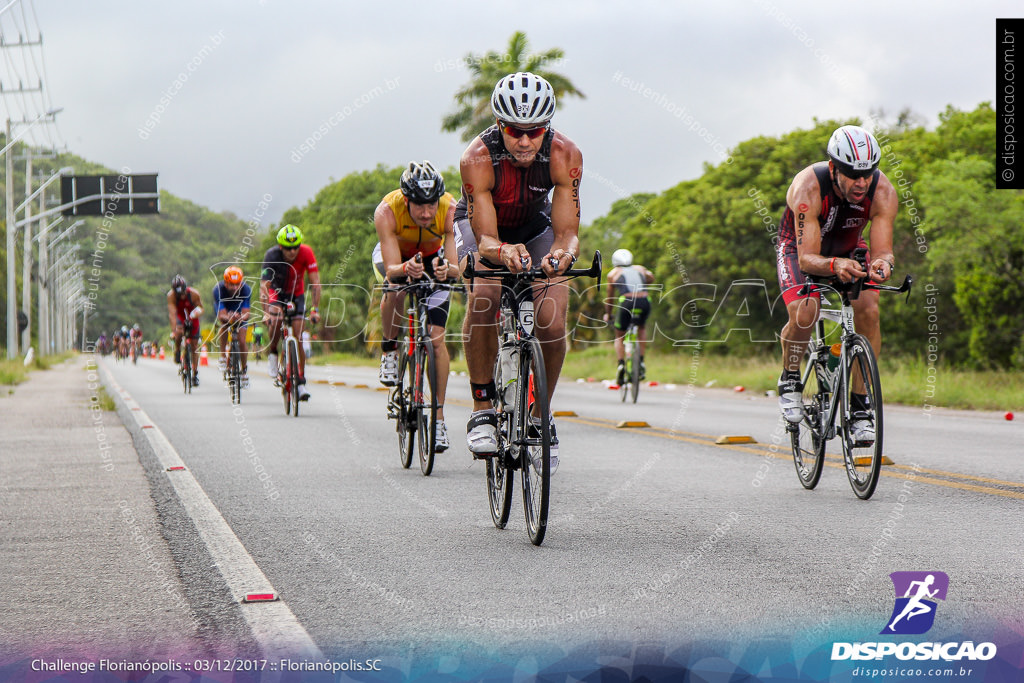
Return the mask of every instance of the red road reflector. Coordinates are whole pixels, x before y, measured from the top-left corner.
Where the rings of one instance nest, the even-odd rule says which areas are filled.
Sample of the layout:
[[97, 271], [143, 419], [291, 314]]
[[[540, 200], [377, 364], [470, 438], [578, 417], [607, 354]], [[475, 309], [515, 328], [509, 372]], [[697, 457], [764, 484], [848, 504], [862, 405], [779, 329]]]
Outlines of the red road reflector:
[[150, 429], [154, 428], [154, 425], [148, 424], [144, 425], [142, 425], [142, 428], [145, 429]]
[[620, 385], [616, 384], [609, 384], [608, 387], [609, 390], [618, 390], [621, 388]]
[[184, 466], [169, 466], [166, 471], [182, 471], [186, 469]]
[[277, 601], [280, 597], [275, 593], [270, 592], [266, 593], [251, 593], [245, 595], [242, 601], [244, 603], [251, 603], [270, 602]]

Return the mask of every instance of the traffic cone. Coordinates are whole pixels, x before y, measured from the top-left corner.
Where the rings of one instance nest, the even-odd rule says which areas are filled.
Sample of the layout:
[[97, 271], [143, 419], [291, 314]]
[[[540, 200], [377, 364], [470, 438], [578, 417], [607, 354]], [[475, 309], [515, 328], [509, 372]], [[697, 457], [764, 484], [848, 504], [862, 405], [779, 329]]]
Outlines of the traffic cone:
[[208, 357], [208, 353], [206, 345], [204, 345], [201, 350], [200, 357], [200, 366], [205, 367], [209, 365]]
[[159, 349], [159, 359], [161, 360], [165, 360], [165, 350], [163, 346], [162, 345]]

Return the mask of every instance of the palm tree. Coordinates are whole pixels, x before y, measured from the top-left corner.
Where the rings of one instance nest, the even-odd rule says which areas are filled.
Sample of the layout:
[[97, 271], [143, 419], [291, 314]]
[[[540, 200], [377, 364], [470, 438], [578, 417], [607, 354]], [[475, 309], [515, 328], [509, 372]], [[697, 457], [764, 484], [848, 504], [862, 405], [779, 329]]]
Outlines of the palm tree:
[[557, 106], [561, 106], [563, 95], [573, 95], [584, 98], [584, 94], [575, 87], [567, 77], [543, 68], [546, 64], [564, 59], [564, 52], [559, 48], [553, 48], [541, 53], [527, 53], [528, 40], [524, 32], [517, 31], [511, 36], [506, 53], [500, 54], [492, 50], [481, 56], [470, 53], [466, 58], [466, 64], [473, 78], [455, 94], [456, 111], [445, 116], [442, 123], [442, 130], [448, 132], [462, 131], [461, 136], [462, 141], [469, 141], [494, 122], [490, 106], [490, 98], [495, 85], [503, 76], [520, 71], [529, 71], [544, 78], [551, 84], [556, 96]]

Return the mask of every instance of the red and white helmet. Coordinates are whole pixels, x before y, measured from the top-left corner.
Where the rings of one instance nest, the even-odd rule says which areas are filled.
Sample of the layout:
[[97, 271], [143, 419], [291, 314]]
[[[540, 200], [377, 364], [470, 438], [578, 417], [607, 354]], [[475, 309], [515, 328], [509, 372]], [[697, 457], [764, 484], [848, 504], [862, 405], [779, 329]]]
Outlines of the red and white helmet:
[[496, 85], [492, 94], [491, 102], [492, 112], [498, 120], [523, 128], [538, 127], [550, 121], [555, 111], [555, 96], [553, 88], [546, 79], [528, 72], [519, 72], [503, 77]]
[[863, 128], [853, 125], [847, 125], [839, 128], [832, 134], [827, 147], [827, 153], [839, 172], [849, 177], [863, 177], [871, 174], [878, 166], [881, 155], [880, 147], [874, 136]]

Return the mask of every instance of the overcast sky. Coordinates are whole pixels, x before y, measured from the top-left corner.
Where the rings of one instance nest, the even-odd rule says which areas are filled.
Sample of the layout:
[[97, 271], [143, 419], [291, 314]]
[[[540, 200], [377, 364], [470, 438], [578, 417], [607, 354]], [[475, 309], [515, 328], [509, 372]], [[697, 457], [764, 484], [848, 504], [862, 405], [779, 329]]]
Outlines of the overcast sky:
[[[1019, 15], [1019, 3], [980, 1], [957, 3], [866, 1], [851, 3], [792, 0], [728, 0], [714, 2], [636, 0], [488, 3], [453, 0], [372, 2], [278, 0], [141, 2], [33, 0], [44, 41], [46, 102], [62, 108], [56, 130], [72, 152], [115, 169], [160, 173], [161, 188], [214, 209], [248, 219], [269, 196], [264, 222], [277, 221], [285, 209], [306, 204], [324, 185], [351, 172], [422, 159], [453, 167], [465, 146], [456, 134], [440, 132], [441, 117], [452, 109], [452, 95], [470, 76], [462, 61], [467, 54], [503, 49], [514, 30], [526, 31], [533, 52], [560, 46], [567, 56], [558, 67], [588, 96], [568, 99], [553, 122], [584, 151], [583, 220], [587, 223], [606, 213], [613, 201], [636, 191], [658, 191], [700, 175], [704, 162], [721, 163], [728, 149], [747, 138], [812, 126], [813, 118], [862, 116], [879, 107], [892, 115], [909, 106], [933, 127], [946, 104], [969, 110], [995, 96], [995, 17]], [[24, 115], [8, 96], [9, 116]], [[312, 149], [300, 149], [309, 137], [319, 137]], [[15, 25], [4, 23], [7, 42]]]

